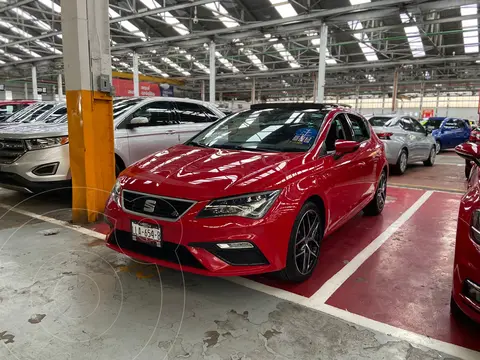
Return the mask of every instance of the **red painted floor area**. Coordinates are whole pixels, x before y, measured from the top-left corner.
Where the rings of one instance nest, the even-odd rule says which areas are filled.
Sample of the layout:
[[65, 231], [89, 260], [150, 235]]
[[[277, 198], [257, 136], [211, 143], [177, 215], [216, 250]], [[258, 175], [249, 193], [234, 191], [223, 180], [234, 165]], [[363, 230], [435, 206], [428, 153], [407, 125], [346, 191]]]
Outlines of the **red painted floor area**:
[[460, 195], [441, 193], [434, 193], [420, 209], [373, 255], [347, 280], [327, 302], [331, 305], [378, 321], [444, 341], [476, 350], [480, 350], [480, 326], [452, 318], [449, 310], [457, 216]]
[[250, 278], [262, 283], [289, 291], [306, 297], [310, 297], [330, 278], [367, 246], [384, 231], [421, 197], [424, 191], [418, 190], [395, 188], [389, 188], [386, 208], [380, 217], [365, 217], [361, 213], [333, 234], [324, 240], [322, 246], [318, 264], [312, 277], [306, 282], [299, 284], [290, 284], [278, 281], [268, 277], [255, 276]]

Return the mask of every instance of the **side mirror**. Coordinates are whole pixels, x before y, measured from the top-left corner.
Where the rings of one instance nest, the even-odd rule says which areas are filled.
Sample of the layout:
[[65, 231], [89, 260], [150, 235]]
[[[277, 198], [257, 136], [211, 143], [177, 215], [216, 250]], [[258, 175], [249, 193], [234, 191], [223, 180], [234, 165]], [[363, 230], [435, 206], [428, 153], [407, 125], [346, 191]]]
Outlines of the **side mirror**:
[[355, 152], [359, 147], [359, 143], [355, 142], [356, 141], [342, 140], [337, 140], [335, 143], [335, 150], [337, 154], [345, 154]]
[[149, 123], [149, 119], [146, 117], [136, 117], [132, 119], [131, 119], [127, 126], [130, 129], [144, 125], [148, 124]]
[[456, 154], [468, 161], [472, 161], [475, 162], [479, 167], [480, 165], [480, 149], [479, 145], [474, 143], [468, 142], [466, 142], [455, 147]]

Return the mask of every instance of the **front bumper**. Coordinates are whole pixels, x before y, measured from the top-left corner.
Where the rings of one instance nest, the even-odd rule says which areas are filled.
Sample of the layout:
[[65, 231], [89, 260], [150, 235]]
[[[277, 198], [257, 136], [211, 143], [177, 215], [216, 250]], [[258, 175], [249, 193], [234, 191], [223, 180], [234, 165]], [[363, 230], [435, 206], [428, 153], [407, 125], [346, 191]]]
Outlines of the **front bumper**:
[[[33, 193], [71, 186], [71, 181], [69, 157], [69, 148], [67, 144], [60, 146], [42, 150], [28, 151], [14, 162], [10, 164], [0, 164], [0, 187], [31, 193]], [[41, 165], [56, 164], [56, 169], [54, 174], [50, 175], [39, 175], [34, 173]]]
[[476, 322], [480, 323], [480, 303], [472, 300], [466, 294], [466, 284], [467, 280], [475, 284], [480, 285], [480, 246], [473, 241], [470, 236], [470, 225], [463, 220], [459, 218], [457, 233], [457, 241], [456, 245], [454, 269], [453, 288], [452, 294], [455, 302], [458, 306], [465, 314]]
[[[164, 221], [127, 213], [114, 202], [109, 199], [105, 212], [105, 217], [112, 228], [107, 237], [107, 246], [116, 251], [139, 260], [178, 270], [210, 276], [239, 276], [273, 272], [283, 269], [286, 265], [286, 259], [290, 235], [294, 220], [287, 212], [278, 212], [275, 205], [263, 219], [256, 220], [237, 217], [211, 218], [197, 219], [196, 215], [209, 202], [200, 202], [196, 204], [182, 217], [177, 221]], [[160, 225], [162, 232], [162, 248], [157, 248], [131, 240], [131, 220]], [[249, 249], [220, 249], [216, 243], [249, 242], [254, 246]], [[268, 214], [278, 214], [273, 216]]]

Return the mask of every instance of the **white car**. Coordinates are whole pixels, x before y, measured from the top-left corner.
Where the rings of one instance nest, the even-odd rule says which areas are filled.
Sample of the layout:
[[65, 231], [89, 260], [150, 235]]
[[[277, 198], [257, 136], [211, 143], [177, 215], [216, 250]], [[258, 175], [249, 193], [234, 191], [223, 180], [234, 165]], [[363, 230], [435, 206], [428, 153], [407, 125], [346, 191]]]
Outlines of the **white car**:
[[[114, 117], [116, 174], [132, 163], [155, 152], [186, 141], [215, 121], [223, 117], [223, 113], [211, 104], [194, 100], [178, 98], [135, 98], [114, 99], [113, 113]], [[71, 186], [68, 139], [68, 128], [66, 115], [52, 119], [43, 119], [42, 123], [21, 124], [0, 129], [0, 187], [31, 193]]]

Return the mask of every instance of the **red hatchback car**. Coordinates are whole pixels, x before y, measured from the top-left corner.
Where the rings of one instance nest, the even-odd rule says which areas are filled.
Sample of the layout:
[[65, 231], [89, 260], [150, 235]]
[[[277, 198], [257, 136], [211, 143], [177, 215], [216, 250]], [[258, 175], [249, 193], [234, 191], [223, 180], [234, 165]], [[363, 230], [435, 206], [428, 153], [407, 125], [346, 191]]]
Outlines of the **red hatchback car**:
[[324, 104], [263, 104], [252, 106], [250, 110], [228, 116], [216, 122], [184, 144], [175, 146], [142, 159], [122, 172], [106, 205], [105, 217], [111, 228], [106, 240], [108, 247], [137, 259], [176, 269], [207, 275], [228, 276], [278, 272], [288, 281], [302, 281], [310, 276], [317, 263], [322, 239], [362, 210], [368, 215], [380, 214], [385, 204], [388, 167], [383, 145], [364, 118], [345, 108]]
[[452, 300], [451, 304], [453, 313], [459, 313], [459, 310], [480, 324], [480, 178], [478, 165], [480, 165], [480, 144], [476, 143], [467, 142], [456, 147], [457, 154], [469, 161], [476, 163], [472, 168], [468, 182], [468, 189], [461, 201], [458, 220], [455, 253]]

